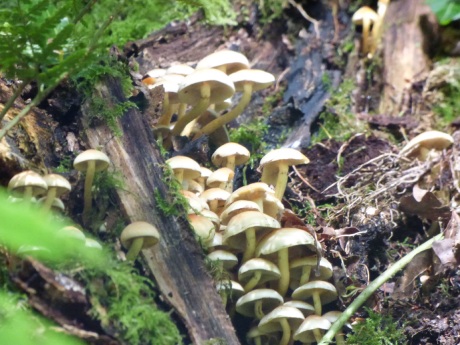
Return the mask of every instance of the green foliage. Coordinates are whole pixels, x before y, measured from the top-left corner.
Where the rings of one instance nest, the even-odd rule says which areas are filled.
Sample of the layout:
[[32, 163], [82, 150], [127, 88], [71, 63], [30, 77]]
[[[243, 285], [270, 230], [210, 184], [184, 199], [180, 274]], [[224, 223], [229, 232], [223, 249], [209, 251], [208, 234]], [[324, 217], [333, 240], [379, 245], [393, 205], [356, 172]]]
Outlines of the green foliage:
[[435, 14], [438, 20], [441, 25], [447, 25], [456, 20], [460, 19], [460, 2], [457, 0], [425, 0], [429, 7], [430, 6], [432, 10]]
[[369, 315], [364, 322], [353, 326], [353, 332], [347, 337], [347, 345], [397, 345], [408, 344], [403, 332], [403, 331], [391, 317], [376, 313], [369, 309], [367, 309]]
[[353, 133], [357, 131], [362, 130], [361, 125], [352, 111], [352, 102], [351, 93], [355, 87], [354, 82], [350, 79], [346, 79], [341, 84], [333, 93], [330, 98], [325, 104], [325, 108], [319, 116], [320, 122], [320, 129], [312, 138], [312, 144], [314, 144], [328, 138], [333, 138], [336, 140], [346, 140]]
[[162, 195], [159, 189], [155, 189], [154, 195], [156, 202], [156, 207], [166, 216], [176, 216], [182, 214], [183, 210], [187, 210], [189, 208], [188, 203], [184, 196], [181, 193], [182, 187], [178, 180], [176, 179], [172, 170], [166, 163], [163, 167], [163, 181], [166, 185], [169, 194], [165, 200]]
[[442, 85], [435, 91], [440, 93], [441, 99], [433, 105], [433, 110], [437, 117], [437, 125], [439, 125], [438, 129], [442, 130], [445, 126], [450, 124], [458, 115], [458, 110], [460, 107], [460, 83], [458, 78], [460, 78], [460, 66], [454, 63], [450, 63], [445, 65], [437, 65], [439, 70], [444, 69], [444, 76], [442, 76]]
[[257, 119], [249, 124], [243, 124], [236, 128], [230, 129], [229, 133], [230, 141], [235, 142], [248, 147], [251, 153], [251, 157], [249, 163], [250, 166], [253, 167], [255, 162], [259, 160], [264, 154], [266, 149], [266, 145], [263, 139], [267, 132], [270, 127], [265, 123], [263, 119]]
[[87, 269], [79, 273], [79, 278], [85, 281], [90, 294], [90, 299], [93, 305], [91, 312], [92, 316], [100, 320], [105, 327], [114, 326], [122, 332], [121, 338], [131, 345], [148, 344], [156, 345], [181, 344], [182, 340], [178, 331], [168, 314], [158, 309], [154, 302], [155, 298], [151, 281], [137, 274], [132, 265], [112, 260], [108, 260], [104, 269]]
[[38, 344], [57, 345], [83, 345], [83, 342], [66, 334], [54, 331], [50, 327], [52, 324], [27, 309], [23, 299], [20, 295], [15, 294], [0, 288], [0, 344], [34, 345]]
[[73, 158], [69, 156], [65, 156], [67, 157], [62, 158], [57, 167], [52, 170], [56, 173], [65, 173], [70, 172], [73, 168]]
[[274, 20], [281, 17], [285, 8], [289, 5], [287, 0], [259, 0], [259, 8], [262, 14], [261, 21], [263, 23], [269, 23]]

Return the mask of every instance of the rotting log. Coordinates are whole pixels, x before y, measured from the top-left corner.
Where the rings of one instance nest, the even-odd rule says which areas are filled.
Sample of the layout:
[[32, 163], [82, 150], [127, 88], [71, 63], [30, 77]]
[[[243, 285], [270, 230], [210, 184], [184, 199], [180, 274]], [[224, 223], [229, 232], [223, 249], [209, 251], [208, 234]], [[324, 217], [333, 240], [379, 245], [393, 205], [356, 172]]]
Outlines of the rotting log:
[[390, 3], [385, 17], [383, 39], [384, 52], [383, 57], [384, 70], [383, 77], [384, 83], [383, 94], [380, 104], [380, 112], [395, 115], [405, 111], [411, 108], [411, 89], [419, 82], [425, 80], [430, 70], [430, 57], [433, 53], [437, 40], [438, 25], [434, 15], [424, 1], [414, 0], [403, 0]]
[[[82, 109], [82, 118], [88, 147], [102, 149], [110, 158], [114, 169], [123, 176], [125, 188], [117, 190], [120, 209], [130, 221], [145, 221], [155, 225], [161, 233], [161, 241], [156, 247], [142, 252], [142, 265], [154, 278], [163, 298], [171, 305], [186, 327], [191, 341], [195, 344], [202, 344], [209, 339], [218, 338], [225, 340], [229, 344], [239, 344], [231, 322], [216, 291], [211, 277], [205, 268], [202, 251], [194, 237], [184, 212], [178, 216], [164, 216], [157, 207], [157, 203], [153, 192], [158, 191], [164, 201], [169, 199], [167, 187], [162, 179], [163, 174], [162, 167], [164, 161], [160, 154], [146, 116], [135, 109], [129, 109], [119, 121], [122, 136], [117, 137], [104, 125], [92, 126], [87, 122], [89, 109], [84, 105]], [[114, 99], [121, 102], [125, 101], [120, 85], [116, 79], [110, 78], [98, 86], [101, 96], [109, 102]]]

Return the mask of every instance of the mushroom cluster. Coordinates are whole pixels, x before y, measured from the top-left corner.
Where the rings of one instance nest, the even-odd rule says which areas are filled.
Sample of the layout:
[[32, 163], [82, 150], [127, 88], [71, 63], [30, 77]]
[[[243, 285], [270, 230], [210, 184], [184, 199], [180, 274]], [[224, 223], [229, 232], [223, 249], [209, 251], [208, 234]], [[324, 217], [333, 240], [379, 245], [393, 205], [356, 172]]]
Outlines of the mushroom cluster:
[[367, 6], [363, 6], [354, 13], [352, 17], [352, 22], [358, 26], [362, 26], [362, 30], [361, 51], [364, 56], [371, 58], [374, 54], [381, 36], [383, 21], [390, 0], [378, 0], [378, 8], [377, 12]]
[[[187, 157], [177, 156], [167, 161], [184, 188], [182, 192], [189, 204], [188, 218], [195, 233], [208, 253], [206, 257], [229, 274], [230, 281], [217, 283], [217, 288], [226, 307], [253, 320], [254, 326], [247, 335], [250, 342], [261, 344], [275, 338], [278, 344], [285, 345], [297, 340], [308, 344], [319, 341], [323, 332], [331, 326], [331, 321], [323, 313], [322, 306], [337, 299], [337, 289], [328, 281], [332, 275], [332, 266], [321, 254], [322, 248], [313, 235], [301, 228], [283, 227], [281, 220], [284, 209], [282, 200], [288, 179], [289, 166], [309, 163], [309, 159], [297, 150], [286, 148], [270, 151], [261, 160], [259, 168], [262, 174], [262, 180], [233, 190], [234, 167], [249, 161], [249, 153], [241, 144], [227, 143], [218, 148], [212, 156], [212, 162], [218, 168], [213, 172]], [[337, 344], [344, 344], [338, 335]]]
[[[231, 50], [220, 50], [209, 55], [198, 62], [194, 68], [186, 64], [174, 65], [167, 69], [156, 69], [149, 71], [142, 81], [152, 89], [160, 87], [164, 89], [163, 109], [154, 131], [157, 138], [166, 148], [171, 148], [171, 136], [181, 135], [196, 139], [207, 134], [218, 145], [228, 142], [228, 135], [224, 126], [242, 113], [251, 100], [252, 93], [267, 88], [275, 82], [274, 75], [264, 71], [250, 68], [248, 59], [242, 54]], [[241, 96], [237, 104], [230, 110], [224, 113], [232, 104], [232, 98], [236, 92], [241, 92]], [[177, 114], [177, 120], [173, 122], [173, 114]]]

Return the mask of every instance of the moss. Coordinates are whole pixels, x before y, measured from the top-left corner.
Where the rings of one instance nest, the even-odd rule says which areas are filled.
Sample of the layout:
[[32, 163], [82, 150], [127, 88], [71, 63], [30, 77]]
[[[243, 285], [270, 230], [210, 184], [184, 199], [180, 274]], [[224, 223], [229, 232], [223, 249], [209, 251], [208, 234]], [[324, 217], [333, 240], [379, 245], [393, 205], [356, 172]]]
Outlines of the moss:
[[324, 109], [319, 116], [319, 131], [312, 136], [312, 144], [317, 143], [324, 139], [333, 138], [336, 140], [341, 141], [347, 140], [352, 134], [363, 130], [363, 124], [356, 119], [356, 115], [352, 111], [352, 92], [355, 88], [354, 82], [350, 79], [346, 79], [341, 84], [332, 94], [330, 98], [326, 103]]
[[353, 332], [347, 337], [347, 344], [352, 345], [385, 345], [390, 344], [394, 345], [403, 344], [407, 344], [407, 340], [401, 328], [390, 316], [386, 316], [376, 313], [369, 309], [367, 309], [369, 314], [364, 323], [359, 323], [353, 326]]
[[123, 340], [132, 345], [145, 344], [173, 345], [182, 343], [182, 338], [177, 328], [171, 319], [169, 314], [159, 309], [154, 302], [155, 298], [151, 281], [141, 276], [137, 272], [129, 263], [110, 260], [103, 269], [99, 268], [86, 269], [78, 273], [78, 278], [84, 282], [89, 292], [89, 297], [93, 307], [90, 312], [93, 317], [101, 321], [103, 326], [115, 328]]
[[276, 107], [282, 101], [285, 90], [285, 86], [281, 87], [280, 87], [278, 91], [266, 97], [262, 106], [262, 112], [265, 117], [268, 117], [275, 106]]
[[176, 179], [172, 170], [166, 163], [163, 167], [163, 181], [167, 187], [168, 195], [165, 199], [159, 189], [155, 189], [154, 194], [155, 199], [156, 203], [156, 207], [166, 216], [175, 216], [180, 215], [183, 211], [188, 209], [188, 203], [184, 196], [181, 193], [182, 187], [178, 180]]
[[73, 170], [73, 157], [68, 156], [64, 156], [59, 163], [59, 165], [55, 168], [52, 170], [56, 173], [67, 173]]
[[111, 57], [106, 60], [89, 66], [78, 73], [73, 80], [78, 91], [83, 94], [85, 100], [89, 106], [89, 119], [91, 124], [97, 121], [101, 121], [107, 124], [109, 128], [113, 131], [115, 135], [120, 136], [122, 132], [118, 126], [117, 119], [124, 115], [127, 110], [138, 107], [133, 102], [127, 101], [121, 102], [113, 97], [110, 101], [103, 97], [97, 89], [105, 79], [111, 77], [119, 81], [125, 97], [129, 97], [133, 89], [133, 86], [127, 65]]

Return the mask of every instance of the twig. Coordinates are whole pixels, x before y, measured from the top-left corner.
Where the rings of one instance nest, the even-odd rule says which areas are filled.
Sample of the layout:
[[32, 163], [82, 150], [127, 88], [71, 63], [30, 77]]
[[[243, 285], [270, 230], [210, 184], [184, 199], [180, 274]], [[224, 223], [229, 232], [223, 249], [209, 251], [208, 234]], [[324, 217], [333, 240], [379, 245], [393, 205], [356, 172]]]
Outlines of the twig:
[[288, 0], [289, 3], [298, 10], [301, 15], [308, 21], [312, 23], [314, 27], [316, 35], [317, 38], [320, 39], [319, 23], [321, 23], [319, 21], [315, 19], [308, 15], [308, 14], [303, 8], [300, 4], [297, 3], [293, 0]]
[[293, 169], [298, 178], [306, 185], [310, 188], [314, 190], [315, 192], [320, 193], [322, 193], [319, 190], [314, 187], [302, 176], [301, 175], [299, 171], [297, 170], [295, 166], [292, 166]]
[[366, 287], [356, 299], [351, 303], [337, 320], [333, 323], [331, 327], [318, 344], [319, 345], [326, 345], [331, 343], [334, 337], [342, 328], [349, 319], [367, 300], [376, 290], [413, 260], [416, 255], [433, 247], [432, 246], [433, 242], [443, 239], [444, 235], [441, 233], [427, 241], [415, 249], [396, 262]]

